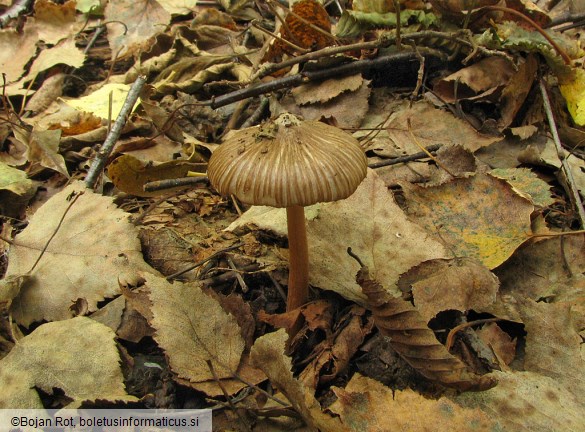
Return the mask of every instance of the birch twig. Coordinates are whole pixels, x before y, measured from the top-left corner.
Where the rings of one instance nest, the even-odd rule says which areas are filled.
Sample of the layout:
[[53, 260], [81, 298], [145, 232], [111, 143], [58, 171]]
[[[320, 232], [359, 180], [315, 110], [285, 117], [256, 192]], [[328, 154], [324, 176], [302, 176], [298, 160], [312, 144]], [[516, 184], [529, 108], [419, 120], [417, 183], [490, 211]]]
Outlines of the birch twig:
[[146, 76], [139, 76], [130, 89], [125, 101], [117, 118], [107, 136], [104, 142], [93, 161], [91, 166], [85, 179], [86, 187], [93, 189], [105, 165], [108, 158], [111, 153], [133, 108], [146, 81]]

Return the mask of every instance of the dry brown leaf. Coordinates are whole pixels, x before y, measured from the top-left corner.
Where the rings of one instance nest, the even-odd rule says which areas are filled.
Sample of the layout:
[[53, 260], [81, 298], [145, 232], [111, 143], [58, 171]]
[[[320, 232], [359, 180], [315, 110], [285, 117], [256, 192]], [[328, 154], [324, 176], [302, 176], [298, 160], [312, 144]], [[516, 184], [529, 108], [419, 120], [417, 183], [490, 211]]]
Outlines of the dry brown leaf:
[[124, 400], [135, 400], [135, 398], [126, 394], [123, 375], [120, 366], [120, 359], [115, 340], [115, 333], [107, 327], [88, 318], [78, 317], [72, 319], [44, 324], [16, 344], [12, 350], [0, 363], [0, 386], [4, 389], [0, 393], [0, 408], [43, 408], [36, 388], [51, 395], [57, 389], [63, 391], [64, 395], [74, 400], [73, 405], [89, 399]]
[[284, 329], [265, 335], [257, 339], [251, 351], [251, 357], [254, 365], [262, 370], [267, 375], [271, 382], [279, 391], [283, 393], [295, 409], [312, 429], [327, 432], [343, 432], [351, 430], [342, 425], [338, 418], [332, 417], [322, 411], [321, 407], [314, 395], [314, 390], [307, 388], [299, 381], [294, 378], [291, 371], [292, 367], [291, 359], [284, 355], [286, 342], [288, 337]]
[[316, 83], [308, 83], [295, 88], [291, 92], [297, 104], [301, 105], [319, 103], [324, 103], [336, 97], [345, 92], [356, 92], [362, 85], [364, 80], [360, 74], [339, 78], [331, 79]]
[[477, 334], [487, 347], [488, 345], [500, 361], [507, 365], [509, 365], [514, 359], [516, 355], [516, 339], [513, 339], [495, 323], [488, 323], [480, 329], [476, 330]]
[[62, 4], [58, 4], [48, 0], [40, 0], [34, 2], [34, 18], [32, 21], [36, 27], [39, 35], [39, 39], [49, 44], [55, 44], [61, 40], [74, 35], [79, 32], [84, 25], [85, 20], [80, 15], [79, 20], [76, 14], [76, 1], [72, 0], [68, 0]]
[[26, 154], [28, 161], [32, 164], [37, 164], [41, 166], [52, 170], [58, 172], [69, 179], [69, 174], [63, 157], [59, 152], [59, 144], [61, 135], [61, 131], [57, 130], [48, 130], [44, 131], [34, 130], [29, 134], [28, 146], [28, 150]]
[[[326, 329], [327, 338], [316, 346], [310, 356], [314, 358], [300, 374], [299, 379], [309, 387], [315, 389], [321, 384], [327, 384], [346, 371], [352, 358], [364, 341], [365, 337], [369, 335], [373, 327], [373, 322], [372, 318], [364, 319], [365, 309], [354, 304], [345, 315], [341, 317], [335, 329]], [[336, 330], [334, 334], [331, 330]]]
[[[241, 330], [234, 316], [225, 312], [216, 300], [202, 291], [200, 283], [175, 283], [171, 284], [162, 278], [146, 274], [146, 285], [150, 290], [153, 317], [150, 325], [156, 330], [155, 339], [168, 357], [170, 367], [177, 376], [196, 388], [198, 383], [209, 381], [214, 382], [214, 378], [206, 361], [211, 361], [218, 377], [222, 379], [231, 378], [238, 369], [246, 343], [241, 334]], [[240, 388], [246, 386], [241, 384]]]
[[[336, 292], [347, 299], [363, 304], [365, 297], [355, 281], [355, 275], [360, 266], [346, 253], [348, 246], [370, 267], [373, 276], [394, 296], [402, 295], [396, 285], [401, 274], [424, 261], [437, 258], [447, 258], [449, 255], [442, 246], [417, 225], [409, 221], [405, 214], [395, 202], [383, 182], [373, 170], [369, 170], [366, 178], [353, 195], [347, 199], [331, 203], [320, 204], [306, 208], [307, 229], [309, 241], [310, 279], [311, 285]], [[249, 224], [261, 229], [271, 230], [282, 235], [286, 235], [286, 212], [282, 209], [274, 209], [266, 207], [253, 207], [227, 229], [232, 230]]]
[[580, 273], [585, 266], [585, 235], [570, 235], [562, 238], [556, 237], [548, 239], [529, 245], [519, 250], [505, 263], [499, 268], [495, 272], [500, 280], [502, 293], [535, 300], [559, 296], [571, 291], [573, 285], [572, 276]]
[[171, 14], [164, 9], [158, 2], [154, 2], [147, 0], [121, 0], [114, 2], [108, 2], [105, 11], [105, 19], [108, 21], [121, 21], [127, 26], [111, 24], [108, 28], [108, 41], [114, 57], [125, 57], [145, 47], [149, 44], [149, 40], [158, 33], [162, 33], [170, 22], [171, 18]]
[[451, 103], [457, 100], [472, 98], [481, 98], [493, 94], [496, 88], [505, 86], [514, 74], [514, 69], [513, 65], [509, 60], [502, 57], [493, 56], [484, 58], [472, 65], [464, 68], [438, 81], [433, 90], [445, 101]]
[[[10, 250], [7, 275], [22, 275], [29, 271], [51, 236], [57, 231], [43, 256], [32, 273], [29, 281], [23, 284], [20, 295], [14, 299], [11, 311], [17, 322], [26, 326], [36, 321], [66, 319], [71, 317], [70, 303], [78, 298], [86, 298], [90, 311], [96, 311], [98, 301], [119, 295], [119, 284], [137, 280], [139, 271], [154, 272], [143, 260], [136, 228], [127, 221], [128, 215], [114, 205], [111, 199], [89, 191], [82, 182], [74, 182], [50, 199], [31, 216], [29, 226], [15, 239], [16, 243]], [[59, 224], [74, 195], [82, 193], [69, 210], [58, 229]]]
[[575, 327], [571, 311], [571, 303], [538, 303], [532, 300], [519, 297], [517, 301], [527, 332], [524, 365], [525, 370], [535, 372], [553, 378], [557, 383], [573, 393], [577, 397], [581, 397], [585, 391], [585, 361], [581, 356], [581, 348], [583, 341]]
[[[37, 49], [36, 44], [38, 40], [38, 35], [36, 30], [30, 26], [25, 26], [21, 34], [13, 29], [0, 29], [0, 70], [5, 73], [7, 82], [12, 82], [17, 80], [23, 74], [25, 66], [34, 55]], [[8, 95], [12, 94], [9, 91]]]
[[333, 412], [339, 415], [343, 424], [347, 426], [351, 431], [360, 432], [399, 431], [412, 432], [463, 431], [467, 432], [476, 431], [493, 432], [497, 427], [497, 421], [488, 414], [478, 409], [464, 408], [444, 397], [435, 400], [429, 399], [409, 389], [396, 392], [375, 380], [368, 378], [356, 373], [345, 388], [332, 388], [338, 399], [328, 408]]
[[398, 285], [404, 293], [411, 288], [417, 310], [423, 319], [428, 321], [442, 311], [451, 310], [467, 311], [471, 309], [479, 312], [495, 302], [499, 284], [497, 277], [490, 272], [485, 266], [473, 259], [460, 258], [451, 260], [434, 260], [425, 262], [402, 275]]
[[369, 87], [369, 81], [364, 80], [360, 87], [355, 91], [342, 93], [338, 96], [323, 103], [299, 106], [293, 97], [283, 98], [280, 102], [284, 110], [301, 116], [306, 120], [318, 120], [322, 118], [334, 118], [338, 127], [347, 128], [356, 128], [360, 126], [368, 110], [368, 101], [371, 90]]
[[496, 381], [489, 376], [480, 376], [470, 372], [463, 362], [449, 353], [445, 346], [438, 342], [433, 332], [427, 325], [427, 321], [421, 317], [417, 310], [411, 303], [399, 298], [391, 297], [380, 283], [370, 277], [367, 267], [362, 267], [358, 273], [356, 279], [367, 296], [369, 307], [373, 311], [375, 325], [383, 335], [390, 337], [390, 345], [400, 356], [422, 375], [429, 379], [462, 391], [473, 390], [486, 390], [496, 385]]
[[[177, 160], [166, 162], [156, 165], [143, 161], [129, 154], [125, 154], [120, 156], [110, 163], [108, 167], [108, 175], [118, 189], [129, 194], [144, 197], [149, 197], [162, 195], [160, 191], [154, 192], [148, 192], [144, 191], [144, 185], [149, 182], [167, 179], [173, 179], [182, 177], [186, 177], [189, 171], [203, 171], [201, 164], [196, 164], [181, 160]], [[173, 190], [165, 189], [164, 194]], [[185, 188], [183, 186], [176, 189]]]
[[491, 417], [496, 416], [502, 431], [527, 432], [548, 432], [552, 431], [573, 432], [585, 430], [585, 417], [583, 413], [585, 409], [582, 394], [577, 397], [556, 380], [533, 372], [523, 372], [507, 373], [495, 371], [492, 373], [498, 381], [498, 386], [485, 392], [477, 393], [464, 393], [450, 398], [458, 404], [467, 407], [480, 409]]
[[454, 180], [436, 187], [425, 188], [405, 183], [403, 185], [407, 200], [408, 214], [432, 233], [436, 233], [458, 257], [472, 257], [477, 259], [490, 269], [494, 268], [506, 261], [518, 247], [531, 236], [530, 216], [535, 208], [530, 202], [516, 194], [508, 183], [484, 174], [478, 174], [472, 177]]
[[[468, 122], [454, 117], [451, 113], [434, 108], [429, 102], [415, 102], [410, 109], [407, 103], [403, 104], [402, 109], [392, 116], [386, 126], [389, 136], [398, 147], [413, 147], [418, 148], [417, 142], [424, 147], [434, 144], [461, 145], [472, 152], [501, 140], [501, 137], [488, 136], [479, 134]], [[415, 141], [408, 129], [408, 122], [410, 118], [412, 135], [417, 139]]]
[[85, 55], [80, 49], [75, 46], [75, 41], [73, 37], [61, 41], [54, 47], [42, 50], [34, 61], [27, 75], [27, 79], [35, 79], [39, 73], [48, 69], [58, 64], [63, 64], [77, 68], [81, 67], [83, 64], [85, 59]]
[[68, 75], [64, 73], [55, 73], [44, 80], [41, 86], [26, 103], [26, 110], [36, 113], [46, 110], [58, 98], [62, 96], [63, 92], [63, 84]]

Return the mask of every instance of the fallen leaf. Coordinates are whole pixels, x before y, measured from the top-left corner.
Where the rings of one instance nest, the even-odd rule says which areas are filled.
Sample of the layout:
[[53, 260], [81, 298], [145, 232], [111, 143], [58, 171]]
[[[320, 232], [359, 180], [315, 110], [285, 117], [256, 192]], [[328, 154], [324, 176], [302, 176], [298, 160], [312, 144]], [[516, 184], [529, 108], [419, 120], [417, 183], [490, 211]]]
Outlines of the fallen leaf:
[[40, 0], [34, 2], [34, 15], [33, 22], [37, 29], [39, 35], [39, 39], [49, 44], [56, 44], [61, 40], [73, 36], [81, 30], [84, 25], [84, 19], [77, 20], [76, 13], [76, 1], [68, 0], [62, 4], [58, 4], [48, 0]]
[[585, 370], [585, 361], [581, 356], [580, 352], [583, 341], [575, 327], [571, 312], [571, 304], [565, 302], [559, 303], [538, 303], [529, 299], [520, 298], [517, 299], [524, 324], [527, 333], [524, 364], [525, 370], [535, 372], [554, 379], [559, 384], [579, 398], [585, 392], [585, 380], [583, 374]]
[[171, 14], [162, 7], [159, 2], [147, 0], [120, 0], [113, 2], [108, 2], [105, 9], [104, 16], [107, 21], [121, 22], [125, 24], [113, 24], [108, 26], [108, 40], [114, 58], [124, 58], [148, 46], [150, 38], [158, 34], [163, 32], [171, 20]]
[[160, 5], [169, 13], [173, 15], [187, 15], [193, 12], [197, 4], [197, 0], [157, 0]]
[[[154, 338], [167, 355], [171, 369], [180, 378], [190, 383], [196, 389], [198, 383], [212, 382], [217, 385], [206, 361], [211, 361], [219, 379], [230, 379], [237, 370], [240, 364], [245, 345], [240, 328], [234, 316], [225, 312], [216, 300], [203, 292], [199, 283], [184, 283], [176, 282], [172, 285], [163, 278], [146, 275], [146, 285], [150, 290], [149, 296], [152, 302], [152, 326], [156, 331]], [[217, 387], [217, 395], [221, 392]], [[246, 386], [241, 383], [240, 388]]]
[[[126, 154], [118, 157], [108, 165], [108, 175], [116, 187], [122, 191], [132, 195], [146, 197], [159, 196], [162, 192], [145, 192], [144, 185], [149, 182], [167, 179], [173, 179], [186, 177], [189, 171], [201, 171], [201, 164], [196, 164], [181, 160], [175, 160], [156, 165], [144, 162], [131, 155]], [[172, 192], [172, 189], [166, 189], [164, 193]]]
[[26, 156], [29, 162], [58, 172], [69, 179], [69, 174], [63, 157], [59, 152], [59, 145], [61, 134], [61, 130], [53, 130], [39, 131], [33, 129], [28, 142], [28, 149]]
[[585, 266], [585, 235], [581, 234], [547, 239], [536, 243], [530, 244], [519, 250], [506, 262], [495, 271], [501, 283], [501, 292], [506, 295], [519, 296], [537, 301], [546, 298], [554, 298], [571, 290], [573, 275], [578, 274]]
[[473, 259], [460, 258], [451, 260], [437, 260], [427, 261], [415, 267], [402, 275], [399, 284], [403, 292], [410, 285], [416, 308], [424, 320], [429, 321], [442, 311], [451, 310], [467, 311], [473, 309], [478, 313], [496, 301], [496, 296], [499, 286], [499, 280], [488, 269]]
[[[98, 195], [86, 189], [82, 182], [74, 182], [51, 198], [35, 212], [25, 230], [15, 238], [16, 243], [10, 250], [7, 276], [28, 273], [45, 246], [50, 241], [45, 253], [31, 274], [30, 280], [23, 284], [20, 295], [14, 299], [11, 311], [16, 321], [27, 327], [35, 321], [67, 319], [71, 317], [70, 303], [78, 298], [87, 298], [90, 311], [96, 311], [98, 302], [119, 295], [119, 283], [137, 279], [139, 271], [154, 272], [143, 260], [136, 228], [127, 221], [127, 215], [112, 203], [112, 199]], [[80, 196], [69, 209], [73, 195]]]
[[293, 88], [291, 92], [297, 104], [301, 105], [319, 103], [324, 103], [346, 92], [354, 92], [360, 88], [364, 80], [361, 74], [325, 80], [317, 83], [309, 83]]
[[456, 179], [449, 183], [427, 188], [403, 183], [404, 190], [407, 200], [408, 214], [432, 233], [436, 233], [454, 252], [459, 257], [469, 257], [476, 258], [488, 268], [493, 269], [507, 260], [517, 248], [531, 236], [530, 217], [534, 209], [533, 205], [527, 200], [517, 195], [507, 183], [484, 174], [478, 174], [470, 178]]
[[284, 394], [293, 407], [303, 418], [312, 430], [344, 432], [350, 430], [342, 425], [338, 418], [333, 417], [323, 412], [321, 407], [314, 395], [314, 390], [308, 388], [293, 377], [291, 359], [284, 354], [287, 337], [286, 331], [282, 329], [276, 332], [265, 335], [257, 339], [251, 351], [251, 357], [254, 365], [263, 370], [275, 387]]
[[502, 430], [523, 432], [576, 431], [585, 430], [585, 418], [582, 414], [584, 407], [581, 395], [577, 396], [572, 393], [556, 380], [533, 372], [521, 372], [507, 373], [495, 371], [491, 373], [498, 381], [498, 386], [484, 392], [476, 393], [464, 393], [449, 398], [458, 404], [465, 407], [480, 409], [492, 417], [496, 416]]
[[[472, 152], [501, 140], [503, 138], [479, 134], [467, 121], [454, 117], [451, 113], [434, 108], [429, 102], [415, 102], [409, 109], [407, 104], [403, 104], [403, 108], [393, 115], [385, 126], [391, 139], [400, 147], [406, 146], [405, 142], [415, 142], [424, 147], [434, 144], [452, 145], [461, 145]], [[411, 132], [409, 132], [408, 123], [410, 119]], [[417, 144], [415, 148], [420, 148]]]
[[[64, 100], [65, 103], [74, 108], [81, 111], [92, 114], [103, 119], [108, 119], [111, 111], [111, 120], [113, 121], [117, 118], [129, 92], [130, 86], [123, 84], [106, 84], [97, 90], [85, 96], [75, 99], [70, 99]], [[140, 101], [139, 98], [134, 106], [136, 107]], [[110, 104], [110, 94], [112, 95]]]
[[30, 195], [36, 188], [25, 172], [12, 167], [0, 161], [0, 190], [9, 191], [17, 195]]
[[0, 361], [0, 386], [4, 389], [0, 394], [0, 408], [43, 408], [38, 389], [52, 395], [56, 389], [63, 391], [66, 397], [73, 399], [73, 405], [79, 404], [85, 400], [101, 399], [106, 400], [137, 400], [133, 397], [126, 394], [123, 375], [120, 366], [120, 359], [115, 340], [115, 333], [109, 328], [86, 317], [78, 317], [67, 320], [44, 324], [18, 342], [7, 356]]
[[13, 29], [0, 29], [0, 69], [6, 76], [7, 82], [12, 82], [17, 80], [23, 75], [25, 66], [35, 54], [37, 49], [36, 44], [38, 40], [38, 34], [36, 30], [30, 26], [25, 26], [21, 33]]
[[406, 362], [426, 378], [444, 385], [463, 391], [479, 391], [488, 389], [498, 384], [490, 375], [481, 376], [471, 372], [463, 362], [449, 353], [445, 346], [437, 340], [434, 333], [427, 325], [427, 321], [410, 302], [390, 296], [382, 285], [370, 276], [367, 267], [362, 267], [355, 278], [368, 298], [368, 306], [372, 311], [374, 318], [374, 322], [381, 334], [390, 338], [390, 345]]
[[551, 187], [544, 180], [540, 179], [536, 173], [527, 168], [513, 168], [509, 169], [494, 169], [488, 173], [493, 176], [507, 181], [512, 186], [514, 191], [519, 195], [531, 201], [535, 206], [544, 207], [552, 205], [555, 201], [551, 195]]
[[375, 380], [368, 378], [356, 373], [348, 383], [345, 388], [333, 387], [333, 391], [338, 398], [328, 409], [340, 416], [341, 422], [352, 431], [360, 432], [399, 431], [433, 432], [438, 431], [476, 431], [493, 432], [498, 426], [497, 421], [487, 414], [476, 408], [464, 408], [444, 397], [435, 400], [429, 399], [409, 389], [396, 392]]
[[27, 75], [27, 79], [35, 79], [40, 72], [47, 70], [58, 64], [63, 64], [77, 68], [81, 67], [83, 64], [85, 59], [85, 55], [80, 49], [75, 46], [75, 41], [73, 37], [70, 37], [59, 42], [56, 46], [42, 50], [33, 62]]
[[516, 356], [516, 340], [512, 338], [495, 323], [488, 323], [476, 332], [485, 345], [491, 349], [500, 361], [501, 361], [506, 365], [510, 365]]

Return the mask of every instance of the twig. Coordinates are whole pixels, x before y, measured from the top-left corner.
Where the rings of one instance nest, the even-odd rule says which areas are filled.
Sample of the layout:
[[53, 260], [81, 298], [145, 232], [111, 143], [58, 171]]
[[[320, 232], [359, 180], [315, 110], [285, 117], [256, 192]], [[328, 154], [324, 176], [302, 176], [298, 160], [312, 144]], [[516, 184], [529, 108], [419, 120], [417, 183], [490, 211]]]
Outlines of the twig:
[[87, 188], [94, 188], [107, 160], [113, 149], [115, 144], [119, 137], [126, 122], [127, 118], [130, 114], [146, 81], [146, 76], [139, 76], [132, 86], [129, 92], [118, 116], [104, 143], [98, 152], [87, 174], [85, 181]]
[[411, 137], [411, 138], [419, 148], [441, 168], [454, 178], [456, 177], [452, 172], [424, 147], [422, 146], [412, 131], [411, 122], [410, 118], [408, 118], [407, 121], [408, 131]]
[[548, 93], [542, 77], [539, 82], [539, 86], [543, 101], [545, 111], [553, 139], [557, 152], [559, 158], [570, 189], [570, 197], [576, 209], [579, 216], [582, 228], [585, 228], [585, 210], [570, 167], [564, 154], [555, 121]]
[[237, 268], [232, 259], [231, 259], [228, 255], [227, 260], [229, 266], [232, 270], [236, 271], [235, 276], [242, 290], [245, 294], [249, 290], [243, 278], [239, 272]]
[[[30, 269], [26, 274], [31, 274], [47, 250], [49, 244], [57, 234], [62, 225], [65, 218], [71, 209], [79, 197], [83, 195], [83, 191], [79, 193], [76, 193], [62, 215], [57, 226], [43, 247], [37, 259]], [[3, 238], [1, 239], [7, 243], [12, 244], [19, 246], [28, 247], [19, 244], [14, 241], [7, 239]]]
[[569, 235], [576, 235], [585, 234], [585, 230], [574, 230], [576, 231], [557, 232], [543, 233], [539, 233], [532, 234], [528, 237], [530, 238], [543, 237], [563, 237]]
[[396, 47], [400, 52], [402, 43], [401, 32], [401, 11], [400, 4], [399, 0], [393, 0], [393, 4], [395, 9], [396, 19]]
[[195, 177], [184, 177], [173, 179], [168, 179], [149, 182], [144, 184], [143, 188], [145, 192], [154, 192], [179, 187], [186, 187], [208, 182], [209, 180], [207, 176], [199, 176]]
[[92, 37], [85, 48], [83, 52], [86, 55], [93, 46], [99, 37], [101, 33], [103, 33], [105, 27], [101, 22], [101, 20], [98, 20], [97, 27], [96, 25], [95, 31]]
[[216, 373], [211, 360], [207, 359], [206, 362], [211, 373], [214, 379], [220, 388], [230, 407], [237, 416], [242, 423], [248, 430], [252, 430], [250, 426], [246, 420], [237, 409], [234, 404], [227, 391]]
[[251, 97], [273, 92], [282, 89], [297, 86], [305, 83], [323, 80], [329, 78], [350, 75], [368, 71], [375, 68], [388, 67], [393, 63], [405, 62], [413, 60], [416, 56], [411, 52], [404, 51], [399, 53], [395, 53], [369, 60], [360, 60], [334, 67], [316, 71], [304, 71], [298, 74], [282, 78], [276, 79], [270, 82], [258, 84], [226, 94], [210, 100], [199, 102], [198, 105], [209, 106], [214, 109], [225, 106], [237, 101]]
[[412, 161], [420, 159], [429, 157], [429, 153], [437, 151], [442, 145], [440, 144], [433, 144], [425, 148], [426, 151], [419, 152], [414, 154], [410, 155], [403, 156], [368, 164], [368, 168], [378, 168]]
[[500, 318], [489, 318], [487, 319], [482, 319], [463, 323], [453, 328], [449, 333], [446, 341], [445, 346], [449, 351], [453, 345], [455, 334], [461, 330], [468, 327], [480, 325], [503, 320]]
[[224, 253], [238, 248], [243, 245], [242, 241], [228, 247], [216, 252], [208, 257], [190, 266], [189, 267], [166, 277], [166, 280], [170, 281], [202, 265], [208, 261]]
[[269, 99], [265, 96], [261, 96], [259, 105], [249, 118], [245, 120], [241, 127], [243, 129], [252, 126], [258, 122], [262, 116], [265, 110], [269, 103]]
[[231, 270], [216, 276], [201, 280], [201, 284], [205, 286], [214, 286], [233, 280], [235, 277], [236, 273], [247, 272], [251, 272], [258, 271], [261, 267], [257, 264], [251, 264], [244, 267], [238, 271]]
[[0, 17], [0, 28], [4, 28], [8, 23], [12, 19], [16, 18], [20, 15], [25, 13], [29, 7], [33, 0], [16, 0], [12, 6], [3, 13]]
[[267, 272], [268, 276], [275, 287], [279, 293], [284, 302], [286, 302], [287, 299], [286, 294], [283, 289], [281, 285], [278, 282], [272, 275], [271, 272]]

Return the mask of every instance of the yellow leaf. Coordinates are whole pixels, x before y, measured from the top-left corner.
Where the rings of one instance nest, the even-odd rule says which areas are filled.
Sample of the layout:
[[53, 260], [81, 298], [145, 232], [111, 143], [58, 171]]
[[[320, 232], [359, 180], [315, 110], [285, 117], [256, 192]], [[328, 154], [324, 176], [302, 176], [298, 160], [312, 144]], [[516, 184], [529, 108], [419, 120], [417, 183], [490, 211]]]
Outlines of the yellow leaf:
[[[67, 104], [78, 110], [91, 113], [104, 119], [108, 119], [110, 100], [109, 94], [112, 93], [112, 120], [115, 120], [121, 109], [127, 96], [130, 86], [123, 84], [106, 84], [98, 90], [86, 96], [73, 100], [65, 100]], [[139, 99], [136, 104], [138, 104]]]
[[581, 69], [576, 69], [570, 78], [562, 80], [563, 81], [560, 85], [560, 90], [566, 101], [568, 109], [575, 123], [580, 126], [585, 125], [585, 71]]

